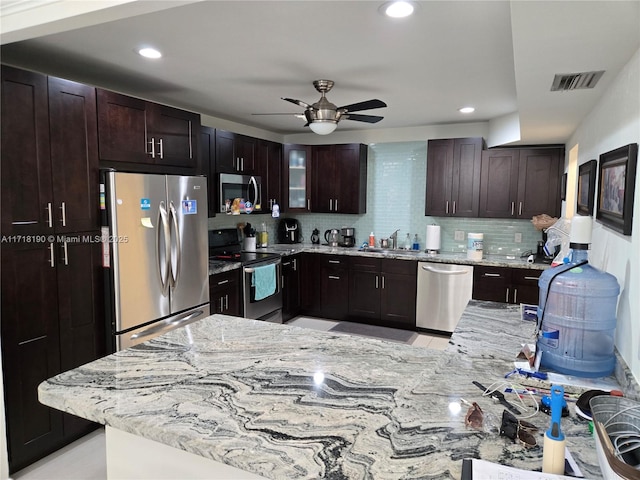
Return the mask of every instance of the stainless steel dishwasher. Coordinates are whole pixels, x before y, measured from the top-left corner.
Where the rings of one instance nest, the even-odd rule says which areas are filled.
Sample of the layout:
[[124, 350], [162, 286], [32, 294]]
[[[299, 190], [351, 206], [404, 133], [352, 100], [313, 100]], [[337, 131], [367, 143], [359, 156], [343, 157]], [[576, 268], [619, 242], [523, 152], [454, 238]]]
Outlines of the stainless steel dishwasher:
[[473, 266], [448, 264], [428, 262], [419, 262], [418, 268], [416, 316], [416, 326], [419, 328], [453, 333], [468, 302], [472, 298], [473, 275]]

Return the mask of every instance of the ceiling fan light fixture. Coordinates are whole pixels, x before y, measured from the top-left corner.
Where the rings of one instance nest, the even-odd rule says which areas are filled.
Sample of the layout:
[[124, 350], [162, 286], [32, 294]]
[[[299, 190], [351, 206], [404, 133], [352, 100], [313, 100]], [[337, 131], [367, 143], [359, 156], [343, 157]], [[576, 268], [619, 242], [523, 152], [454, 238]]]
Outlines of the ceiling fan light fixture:
[[388, 2], [382, 5], [381, 9], [385, 15], [394, 18], [404, 18], [409, 16], [414, 13], [415, 8], [412, 2], [400, 0], [401, 1], [394, 1]]
[[315, 134], [321, 135], [327, 135], [333, 132], [337, 127], [337, 122], [333, 121], [315, 121], [308, 124], [310, 128]]

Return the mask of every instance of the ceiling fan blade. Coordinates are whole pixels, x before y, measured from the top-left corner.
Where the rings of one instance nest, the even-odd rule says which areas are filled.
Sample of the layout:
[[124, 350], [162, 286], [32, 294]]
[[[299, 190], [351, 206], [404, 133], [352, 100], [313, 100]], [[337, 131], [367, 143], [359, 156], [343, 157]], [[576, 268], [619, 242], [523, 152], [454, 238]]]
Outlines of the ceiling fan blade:
[[295, 99], [283, 97], [281, 97], [281, 99], [295, 104], [300, 106], [304, 108], [313, 108], [312, 106], [302, 101]]
[[364, 115], [356, 114], [345, 114], [344, 119], [364, 122], [369, 123], [376, 123], [382, 120], [384, 118], [381, 116]]
[[376, 99], [365, 101], [352, 104], [344, 106], [338, 108], [338, 110], [345, 110], [348, 112], [360, 111], [379, 108], [383, 108], [387, 106], [383, 101]]
[[295, 116], [304, 117], [304, 115], [300, 113], [252, 113], [251, 115], [257, 116], [266, 115], [284, 115]]

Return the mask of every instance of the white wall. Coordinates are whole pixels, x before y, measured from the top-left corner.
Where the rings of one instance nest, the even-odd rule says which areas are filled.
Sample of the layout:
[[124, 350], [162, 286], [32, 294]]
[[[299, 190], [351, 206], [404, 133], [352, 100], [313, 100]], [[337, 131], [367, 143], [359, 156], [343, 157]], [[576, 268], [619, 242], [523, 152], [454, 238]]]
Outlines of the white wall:
[[[631, 370], [636, 380], [640, 383], [640, 290], [640, 181], [640, 168], [637, 168], [635, 181], [636, 189], [635, 193], [632, 236], [624, 236], [613, 231], [594, 220], [591, 250], [589, 256], [590, 263], [597, 268], [613, 274], [621, 286], [617, 314], [616, 345], [619, 352]], [[578, 166], [592, 159], [599, 159], [599, 155], [631, 143], [640, 143], [640, 50], [638, 50], [569, 140], [566, 146], [568, 153], [572, 148], [578, 147]]]

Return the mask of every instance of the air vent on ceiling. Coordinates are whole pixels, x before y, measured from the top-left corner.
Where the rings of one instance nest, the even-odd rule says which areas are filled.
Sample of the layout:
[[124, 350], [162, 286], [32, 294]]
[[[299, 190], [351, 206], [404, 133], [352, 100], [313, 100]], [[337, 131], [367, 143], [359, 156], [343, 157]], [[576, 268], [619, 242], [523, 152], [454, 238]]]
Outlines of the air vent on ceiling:
[[568, 74], [556, 74], [550, 91], [565, 91], [594, 88], [597, 83], [604, 73], [604, 71], [594, 71], [592, 72], [587, 72]]

